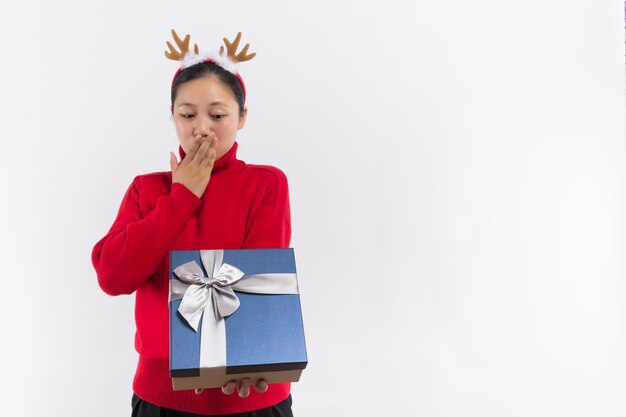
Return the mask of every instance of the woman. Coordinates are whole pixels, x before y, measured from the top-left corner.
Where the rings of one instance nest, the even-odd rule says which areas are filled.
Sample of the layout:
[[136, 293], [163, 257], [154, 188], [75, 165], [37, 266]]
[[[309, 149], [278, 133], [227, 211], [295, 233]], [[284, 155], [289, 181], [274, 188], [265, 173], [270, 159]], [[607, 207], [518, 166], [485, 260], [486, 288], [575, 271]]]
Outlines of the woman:
[[180, 161], [170, 152], [170, 172], [155, 172], [135, 177], [123, 198], [117, 217], [109, 231], [93, 248], [92, 261], [97, 272], [99, 285], [107, 294], [114, 295], [135, 293], [136, 350], [140, 354], [133, 385], [133, 416], [182, 416], [207, 415], [291, 416], [290, 384], [273, 384], [245, 379], [230, 382], [221, 388], [192, 391], [173, 391], [169, 372], [168, 325], [169, 250], [268, 248], [289, 247], [291, 234], [288, 183], [282, 171], [275, 167], [249, 164], [237, 159], [236, 133], [244, 127], [247, 115], [245, 103], [245, 86], [241, 77], [233, 68], [239, 62], [251, 59], [255, 54], [246, 55], [248, 45], [236, 54], [241, 32], [232, 44], [226, 40], [227, 54], [215, 54], [210, 58], [188, 50], [189, 34], [182, 41], [172, 29], [174, 38], [181, 51], [177, 53], [168, 41], [170, 52], [165, 55], [182, 62], [181, 67], [175, 74], [171, 89], [171, 111], [179, 143]]

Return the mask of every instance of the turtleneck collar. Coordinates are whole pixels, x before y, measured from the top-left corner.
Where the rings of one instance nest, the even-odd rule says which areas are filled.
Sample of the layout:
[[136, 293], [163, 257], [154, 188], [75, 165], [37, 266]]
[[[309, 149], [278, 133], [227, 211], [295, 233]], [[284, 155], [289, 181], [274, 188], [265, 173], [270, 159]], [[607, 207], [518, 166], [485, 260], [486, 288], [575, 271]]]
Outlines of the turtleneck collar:
[[[235, 141], [230, 149], [220, 158], [215, 162], [211, 172], [214, 173], [217, 171], [224, 169], [231, 166], [235, 164], [237, 160], [236, 156], [238, 145], [239, 144]], [[184, 151], [179, 144], [179, 154], [182, 162], [186, 155]]]

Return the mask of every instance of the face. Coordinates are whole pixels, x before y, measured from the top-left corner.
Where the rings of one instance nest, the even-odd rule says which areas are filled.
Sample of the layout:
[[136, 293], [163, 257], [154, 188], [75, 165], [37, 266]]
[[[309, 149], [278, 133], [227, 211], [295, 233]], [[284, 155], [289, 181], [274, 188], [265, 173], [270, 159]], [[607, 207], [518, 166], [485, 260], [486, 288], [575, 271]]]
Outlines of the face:
[[238, 103], [230, 89], [214, 76], [208, 76], [183, 83], [178, 88], [177, 95], [172, 109], [174, 122], [178, 139], [185, 153], [189, 154], [202, 138], [212, 132], [217, 136], [216, 159], [221, 158], [232, 146], [236, 138], [236, 132], [244, 126], [248, 110], [245, 106], [243, 114], [240, 118]]

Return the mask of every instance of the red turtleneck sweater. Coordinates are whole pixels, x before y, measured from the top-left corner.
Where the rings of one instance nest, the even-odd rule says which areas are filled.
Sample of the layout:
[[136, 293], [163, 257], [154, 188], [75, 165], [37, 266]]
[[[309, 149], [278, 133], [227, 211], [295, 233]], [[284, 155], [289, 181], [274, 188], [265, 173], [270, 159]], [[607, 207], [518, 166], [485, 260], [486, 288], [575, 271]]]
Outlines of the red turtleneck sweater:
[[[291, 234], [290, 223], [290, 211], [287, 180], [282, 171], [275, 167], [248, 164], [236, 158], [237, 141], [229, 151], [215, 162], [208, 187], [200, 199], [182, 184], [172, 182], [172, 172], [156, 172], [135, 177], [123, 198], [117, 217], [109, 231], [93, 248], [92, 259], [101, 289], [109, 295], [131, 294], [135, 291], [135, 318], [136, 326], [135, 347], [140, 356], [132, 388], [140, 398], [160, 406], [204, 415], [239, 413], [271, 406], [285, 399], [290, 392], [290, 384], [271, 384], [265, 393], [259, 394], [252, 388], [248, 398], [240, 398], [237, 394], [225, 395], [218, 389], [208, 389], [197, 395], [191, 390], [173, 392], [169, 369], [169, 332], [168, 309], [169, 273], [169, 250], [265, 248], [289, 248]], [[181, 159], [185, 157], [184, 151], [179, 147]]]

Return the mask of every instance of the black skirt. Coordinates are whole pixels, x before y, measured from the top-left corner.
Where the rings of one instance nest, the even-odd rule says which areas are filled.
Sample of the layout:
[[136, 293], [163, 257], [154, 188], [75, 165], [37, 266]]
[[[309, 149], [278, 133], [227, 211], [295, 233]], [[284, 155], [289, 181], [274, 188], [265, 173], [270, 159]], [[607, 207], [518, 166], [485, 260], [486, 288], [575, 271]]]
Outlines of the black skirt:
[[[185, 412], [166, 408], [158, 406], [143, 400], [133, 393], [132, 402], [132, 412], [131, 417], [208, 417], [205, 415]], [[273, 406], [249, 412], [221, 415], [221, 417], [294, 417], [291, 409], [292, 403], [291, 393], [285, 400]]]

